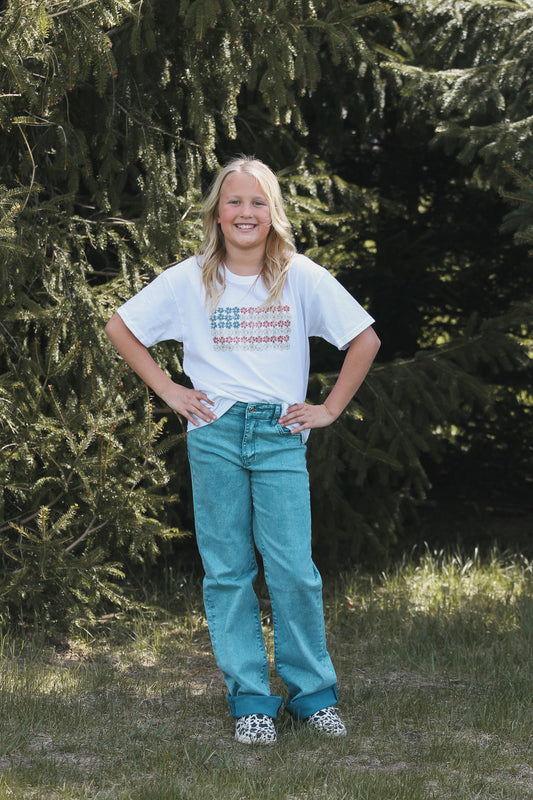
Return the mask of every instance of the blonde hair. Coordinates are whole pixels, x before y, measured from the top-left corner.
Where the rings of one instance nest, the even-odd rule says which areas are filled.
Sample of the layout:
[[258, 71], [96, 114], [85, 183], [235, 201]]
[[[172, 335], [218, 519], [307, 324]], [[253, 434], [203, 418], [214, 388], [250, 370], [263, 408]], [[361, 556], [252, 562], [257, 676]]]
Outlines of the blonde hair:
[[250, 175], [256, 179], [266, 197], [271, 217], [271, 225], [266, 241], [264, 264], [261, 273], [263, 282], [270, 294], [264, 304], [279, 304], [283, 288], [292, 257], [296, 251], [289, 222], [285, 212], [279, 183], [273, 171], [261, 161], [249, 156], [241, 156], [232, 160], [223, 167], [215, 179], [204, 203], [203, 214], [204, 240], [199, 254], [204, 256], [199, 262], [202, 272], [202, 279], [206, 292], [206, 301], [209, 306], [210, 311], [214, 311], [225, 289], [225, 278], [223, 266], [226, 255], [224, 236], [218, 222], [220, 196], [223, 184], [228, 175], [234, 172], [242, 172]]

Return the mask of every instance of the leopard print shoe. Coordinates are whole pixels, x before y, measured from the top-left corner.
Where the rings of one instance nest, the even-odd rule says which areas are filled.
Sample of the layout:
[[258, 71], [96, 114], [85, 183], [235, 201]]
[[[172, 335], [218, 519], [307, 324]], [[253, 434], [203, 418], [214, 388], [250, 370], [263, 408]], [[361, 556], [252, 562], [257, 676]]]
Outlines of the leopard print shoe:
[[269, 716], [265, 714], [260, 713], [258, 714], [250, 714], [237, 718], [235, 729], [235, 738], [237, 742], [248, 744], [272, 744], [276, 742], [277, 737], [273, 719]]
[[319, 732], [329, 736], [345, 736], [347, 732], [343, 723], [334, 707], [327, 707], [319, 710], [305, 719], [306, 725]]

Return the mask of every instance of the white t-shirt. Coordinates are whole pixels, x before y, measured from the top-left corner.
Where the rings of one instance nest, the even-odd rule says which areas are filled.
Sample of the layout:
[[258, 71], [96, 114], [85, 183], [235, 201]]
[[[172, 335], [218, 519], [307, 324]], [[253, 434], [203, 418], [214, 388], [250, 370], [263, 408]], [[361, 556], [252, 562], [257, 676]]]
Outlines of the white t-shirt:
[[[214, 403], [211, 409], [218, 418], [237, 401], [281, 404], [283, 413], [290, 404], [305, 402], [309, 372], [309, 336], [317, 336], [344, 350], [353, 339], [375, 321], [328, 271], [303, 255], [295, 255], [285, 282], [280, 304], [276, 306], [262, 306], [269, 294], [260, 276], [239, 276], [225, 269], [226, 288], [215, 311], [210, 313], [205, 302], [205, 292], [197, 259], [193, 257], [168, 268], [117, 310], [130, 331], [147, 347], [165, 340], [176, 340], [183, 343], [183, 368], [196, 390], [203, 391]], [[189, 430], [196, 428], [189, 422]]]

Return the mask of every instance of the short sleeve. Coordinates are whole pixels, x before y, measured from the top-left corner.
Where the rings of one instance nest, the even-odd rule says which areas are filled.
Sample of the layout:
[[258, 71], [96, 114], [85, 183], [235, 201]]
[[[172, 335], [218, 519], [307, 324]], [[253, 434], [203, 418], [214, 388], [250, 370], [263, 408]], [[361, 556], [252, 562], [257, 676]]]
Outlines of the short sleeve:
[[174, 290], [165, 271], [139, 292], [117, 309], [118, 313], [126, 325], [146, 348], [164, 340], [172, 340], [183, 341], [184, 332], [179, 305], [176, 299]]
[[341, 350], [345, 349], [354, 338], [373, 324], [374, 319], [344, 287], [323, 267], [313, 264], [314, 277], [311, 292], [307, 286], [306, 321], [308, 336], [314, 336], [321, 337]]

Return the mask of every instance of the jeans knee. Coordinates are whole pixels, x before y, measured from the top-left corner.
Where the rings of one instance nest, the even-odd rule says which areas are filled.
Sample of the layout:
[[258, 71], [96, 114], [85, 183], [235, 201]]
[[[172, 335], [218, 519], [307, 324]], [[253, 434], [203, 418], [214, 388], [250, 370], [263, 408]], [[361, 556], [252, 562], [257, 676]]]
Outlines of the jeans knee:
[[269, 563], [267, 558], [266, 564], [264, 560], [265, 579], [269, 590], [275, 590], [284, 593], [304, 594], [322, 591], [322, 580], [319, 571], [311, 560], [306, 563], [302, 561], [296, 561], [292, 563], [277, 564], [273, 565]]

